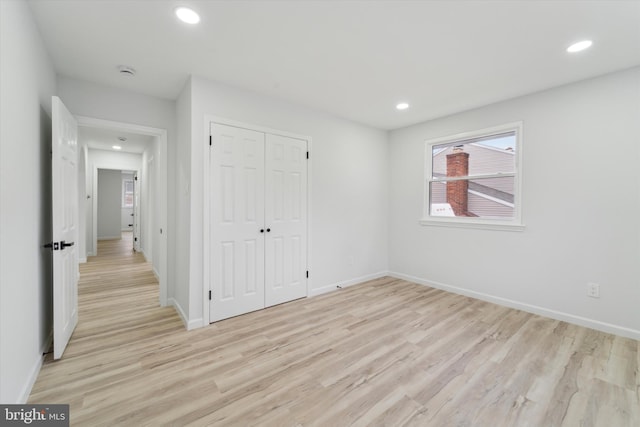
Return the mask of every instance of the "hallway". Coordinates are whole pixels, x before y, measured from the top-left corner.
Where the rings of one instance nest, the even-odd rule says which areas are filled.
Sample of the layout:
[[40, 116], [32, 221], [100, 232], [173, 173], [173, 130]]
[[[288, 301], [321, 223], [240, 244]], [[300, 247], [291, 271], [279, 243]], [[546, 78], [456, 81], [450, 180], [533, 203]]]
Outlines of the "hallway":
[[[61, 361], [53, 361], [52, 353], [47, 355], [41, 371], [30, 395], [29, 402], [67, 403], [71, 405], [72, 424], [97, 424], [80, 416], [82, 409], [95, 408], [92, 399], [93, 391], [102, 390], [100, 400], [105, 403], [109, 395], [121, 402], [119, 383], [144, 379], [140, 358], [165, 350], [158, 344], [164, 335], [184, 331], [184, 327], [173, 307], [159, 307], [158, 282], [142, 254], [133, 252], [132, 232], [123, 232], [121, 240], [106, 240], [98, 242], [98, 256], [88, 258], [88, 262], [80, 265], [79, 296], [79, 321]], [[136, 345], [139, 352], [131, 351]]]

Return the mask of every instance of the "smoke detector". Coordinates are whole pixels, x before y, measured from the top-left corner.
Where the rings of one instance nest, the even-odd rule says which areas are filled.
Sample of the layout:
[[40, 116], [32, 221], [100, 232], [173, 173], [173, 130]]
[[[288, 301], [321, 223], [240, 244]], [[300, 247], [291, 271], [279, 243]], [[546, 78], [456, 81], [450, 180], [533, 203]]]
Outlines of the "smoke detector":
[[125, 65], [120, 65], [117, 67], [120, 74], [124, 76], [132, 77], [136, 75], [136, 71], [133, 67]]

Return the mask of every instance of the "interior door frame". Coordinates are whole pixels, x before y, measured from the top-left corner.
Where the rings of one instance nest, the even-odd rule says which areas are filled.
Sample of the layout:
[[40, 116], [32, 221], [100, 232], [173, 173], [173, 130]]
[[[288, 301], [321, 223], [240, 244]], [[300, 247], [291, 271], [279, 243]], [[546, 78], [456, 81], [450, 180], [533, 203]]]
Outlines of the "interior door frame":
[[209, 147], [210, 127], [211, 123], [237, 127], [267, 134], [273, 134], [307, 141], [307, 149], [309, 156], [307, 167], [307, 248], [307, 265], [306, 270], [310, 272], [307, 281], [307, 297], [312, 289], [313, 272], [312, 267], [312, 211], [311, 207], [312, 193], [312, 162], [313, 158], [312, 145], [312, 138], [307, 135], [302, 135], [280, 130], [234, 120], [217, 116], [205, 114], [204, 118], [202, 147], [203, 177], [203, 223], [203, 288], [202, 296], [203, 314], [203, 326], [210, 325], [209, 295], [211, 274], [209, 261], [210, 257], [210, 205], [211, 201], [209, 179], [210, 174]]
[[[123, 122], [119, 122], [83, 116], [75, 116], [79, 127], [89, 127], [122, 131], [132, 133], [136, 133], [154, 137], [159, 145], [159, 157], [157, 167], [162, 173], [156, 175], [156, 184], [155, 188], [159, 196], [156, 200], [160, 218], [154, 223], [155, 230], [163, 230], [159, 235], [159, 269], [158, 273], [159, 291], [159, 301], [161, 306], [168, 306], [168, 243], [167, 239], [168, 227], [168, 173], [167, 140], [167, 130]], [[110, 166], [97, 165], [91, 173], [95, 173], [94, 187], [97, 183], [97, 169], [110, 169]], [[94, 224], [98, 216], [94, 210]], [[94, 239], [97, 238], [94, 228]], [[93, 203], [98, 203], [96, 198]]]
[[[114, 166], [110, 164], [106, 165], [94, 163], [92, 171], [92, 203], [93, 207], [92, 224], [93, 230], [92, 234], [93, 242], [93, 247], [96, 252], [92, 255], [97, 255], [97, 244], [98, 238], [97, 234], [98, 226], [98, 212], [99, 190], [99, 170], [108, 170], [131, 173], [135, 176], [140, 174], [140, 169], [131, 169]], [[134, 199], [134, 215], [135, 213], [135, 197]], [[135, 239], [135, 232], [134, 237]]]

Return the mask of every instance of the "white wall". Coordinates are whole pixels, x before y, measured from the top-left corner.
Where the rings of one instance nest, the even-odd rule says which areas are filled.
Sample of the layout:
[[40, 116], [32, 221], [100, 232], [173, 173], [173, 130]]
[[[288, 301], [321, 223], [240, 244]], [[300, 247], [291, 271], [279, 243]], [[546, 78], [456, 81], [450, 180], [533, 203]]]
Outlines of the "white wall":
[[142, 155], [142, 176], [140, 177], [142, 190], [141, 197], [142, 208], [141, 214], [146, 220], [142, 223], [141, 236], [141, 249], [147, 261], [151, 263], [154, 272], [158, 277], [160, 260], [159, 251], [159, 239], [152, 239], [153, 232], [156, 228], [155, 223], [157, 219], [155, 214], [158, 210], [157, 179], [157, 170], [156, 166], [158, 162], [159, 152], [158, 144], [154, 143], [145, 150]]
[[112, 170], [98, 169], [98, 190], [97, 231], [98, 240], [105, 239], [118, 239], [121, 235], [121, 208], [120, 204], [121, 196], [122, 175], [120, 170]]
[[192, 139], [192, 116], [191, 79], [186, 84], [177, 101], [177, 120], [178, 136], [175, 153], [176, 177], [177, 182], [175, 186], [176, 196], [175, 232], [176, 236], [175, 243], [175, 265], [176, 271], [174, 292], [171, 298], [171, 302], [176, 308], [184, 320], [188, 322], [189, 304], [189, 273], [190, 229], [190, 194], [189, 190], [190, 180], [190, 158]]
[[[334, 289], [337, 284], [345, 284], [378, 274], [387, 270], [387, 214], [388, 204], [387, 191], [388, 175], [387, 152], [387, 133], [299, 106], [244, 90], [193, 77], [185, 92], [190, 90], [191, 120], [190, 184], [182, 190], [190, 193], [190, 211], [185, 210], [184, 215], [189, 214], [190, 232], [190, 262], [188, 271], [181, 271], [181, 283], [189, 283], [188, 319], [195, 325], [203, 322], [203, 220], [203, 177], [204, 162], [208, 160], [208, 137], [204, 131], [206, 114], [312, 137], [313, 142], [311, 157], [312, 168], [311, 233], [311, 293], [315, 294]], [[185, 121], [186, 113], [178, 121]]]
[[37, 376], [52, 328], [51, 252], [40, 247], [51, 239], [51, 133], [51, 96], [56, 94], [56, 79], [54, 69], [26, 3], [22, 1], [0, 1], [0, 236], [0, 403], [24, 403]]
[[[390, 269], [403, 276], [461, 292], [604, 330], [640, 338], [640, 287], [637, 282], [640, 275], [640, 132], [640, 69], [636, 68], [470, 111], [391, 132], [389, 147], [390, 171], [390, 218], [389, 227]], [[523, 220], [526, 225], [525, 232], [508, 232], [422, 226], [418, 224], [423, 209], [424, 143], [427, 139], [469, 131], [521, 120], [524, 124], [523, 169]], [[587, 281], [601, 284], [601, 299], [594, 299], [586, 296]]]
[[79, 208], [78, 212], [79, 216], [78, 225], [78, 246], [79, 262], [86, 262], [87, 258], [87, 221], [88, 215], [87, 208], [91, 193], [87, 186], [88, 148], [79, 138], [78, 143], [79, 151], [78, 166], [78, 204]]
[[[156, 176], [156, 204], [158, 208], [158, 219], [155, 224], [154, 241], [164, 240], [164, 247], [168, 251], [166, 276], [169, 298], [174, 294], [173, 286], [175, 279], [175, 257], [174, 251], [176, 235], [174, 231], [176, 206], [175, 193], [176, 174], [175, 170], [176, 146], [176, 114], [175, 101], [157, 98], [63, 76], [58, 76], [58, 94], [73, 114], [87, 117], [151, 127], [167, 130], [167, 153], [156, 152], [154, 164], [159, 172]], [[160, 257], [161, 248], [157, 252]], [[166, 205], [168, 209], [162, 209]]]

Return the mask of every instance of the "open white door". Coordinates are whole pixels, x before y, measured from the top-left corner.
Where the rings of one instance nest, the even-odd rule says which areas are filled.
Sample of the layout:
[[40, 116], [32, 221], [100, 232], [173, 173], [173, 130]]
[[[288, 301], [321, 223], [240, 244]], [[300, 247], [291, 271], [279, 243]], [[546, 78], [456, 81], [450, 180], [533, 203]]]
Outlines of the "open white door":
[[54, 359], [60, 359], [78, 321], [78, 247], [75, 243], [78, 237], [78, 177], [77, 122], [58, 97], [53, 96], [52, 101], [52, 205], [53, 213], [53, 271], [54, 353]]

